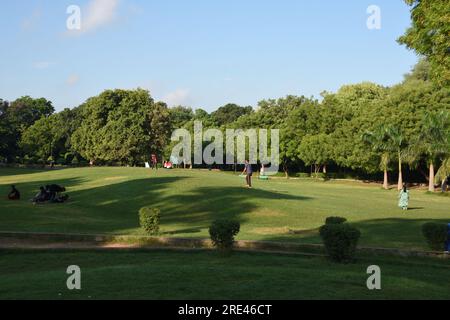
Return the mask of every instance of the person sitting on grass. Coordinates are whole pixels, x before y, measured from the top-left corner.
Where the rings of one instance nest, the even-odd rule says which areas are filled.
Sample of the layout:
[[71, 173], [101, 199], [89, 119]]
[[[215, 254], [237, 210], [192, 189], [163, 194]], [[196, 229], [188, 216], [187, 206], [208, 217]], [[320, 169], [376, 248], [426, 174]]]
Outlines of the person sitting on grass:
[[408, 210], [410, 195], [409, 197], [409, 192], [407, 189], [407, 187], [405, 183], [399, 195], [399, 207], [406, 211]]
[[66, 191], [65, 187], [64, 187], [54, 184], [50, 185], [47, 185], [45, 188], [46, 191], [49, 195], [49, 199], [50, 201], [54, 201], [58, 196], [59, 198], [59, 194]]
[[50, 200], [50, 195], [42, 185], [40, 188], [40, 190], [32, 200], [33, 203], [35, 204], [39, 203], [43, 203]]
[[20, 194], [20, 193], [13, 184], [11, 187], [12, 189], [10, 193], [8, 195], [8, 199], [11, 200], [20, 200], [21, 195]]

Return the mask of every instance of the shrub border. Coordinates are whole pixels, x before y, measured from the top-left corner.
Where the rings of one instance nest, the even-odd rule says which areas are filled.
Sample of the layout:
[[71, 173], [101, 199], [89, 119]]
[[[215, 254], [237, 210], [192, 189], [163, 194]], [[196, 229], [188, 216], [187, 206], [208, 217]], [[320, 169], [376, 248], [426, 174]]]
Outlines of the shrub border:
[[[124, 235], [86, 234], [39, 233], [17, 232], [0, 232], [0, 240], [5, 239], [31, 240], [44, 242], [65, 243], [80, 243], [92, 245], [92, 248], [102, 249], [102, 245], [125, 244], [131, 246], [122, 248], [125, 249], [213, 249], [212, 241], [208, 239], [192, 238], [174, 238]], [[325, 256], [324, 246], [321, 244], [305, 244], [258, 241], [240, 240], [235, 242], [234, 248], [239, 251], [254, 251], [269, 252], [287, 254], [298, 254], [310, 256]], [[378, 255], [391, 255], [405, 257], [431, 257], [449, 259], [450, 253], [440, 252], [409, 250], [393, 248], [367, 247], [359, 246], [356, 253]], [[115, 249], [106, 247], [103, 249]]]

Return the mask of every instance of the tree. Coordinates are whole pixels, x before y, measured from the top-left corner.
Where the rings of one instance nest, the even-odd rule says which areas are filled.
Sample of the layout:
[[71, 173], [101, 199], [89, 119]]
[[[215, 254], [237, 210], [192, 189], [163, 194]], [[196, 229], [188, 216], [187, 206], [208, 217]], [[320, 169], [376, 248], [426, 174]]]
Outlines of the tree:
[[332, 158], [332, 148], [333, 144], [332, 140], [330, 136], [325, 134], [321, 134], [317, 135], [308, 135], [304, 137], [298, 149], [298, 153], [301, 160], [307, 165], [314, 165], [315, 169], [315, 174], [317, 176], [321, 168], [324, 168], [324, 173], [326, 173], [326, 166]]
[[56, 143], [57, 138], [55, 132], [57, 128], [54, 117], [44, 117], [35, 122], [32, 126], [26, 129], [22, 135], [20, 145], [28, 157], [37, 157], [42, 163], [46, 163], [51, 157], [53, 160], [53, 149]]
[[27, 128], [43, 117], [47, 117], [54, 113], [54, 108], [51, 101], [49, 101], [44, 98], [34, 99], [28, 96], [24, 96], [12, 102], [8, 110], [9, 115], [11, 120], [20, 131], [22, 132]]
[[155, 104], [148, 91], [139, 89], [135, 90], [108, 90], [96, 97], [88, 99], [84, 105], [80, 106], [83, 120], [80, 126], [72, 135], [73, 148], [92, 163], [97, 161], [110, 163], [115, 162], [132, 165], [149, 159], [151, 153], [161, 153], [170, 133], [171, 126], [169, 112], [166, 105], [162, 103]]
[[172, 126], [172, 130], [174, 130], [182, 128], [186, 123], [190, 121], [194, 118], [194, 113], [191, 107], [176, 106], [178, 107], [171, 108], [169, 109], [170, 115], [170, 119]]
[[374, 151], [380, 154], [380, 167], [384, 173], [383, 188], [388, 191], [389, 185], [388, 172], [391, 154], [394, 150], [394, 149], [390, 141], [386, 135], [386, 129], [382, 126], [376, 130], [371, 132], [369, 131], [365, 133], [362, 137], [363, 141], [369, 143]]
[[373, 132], [367, 132], [363, 135], [363, 139], [367, 142], [371, 143], [373, 150], [377, 151], [380, 155], [380, 165], [384, 172], [384, 181], [383, 185], [385, 189], [388, 189], [387, 171], [390, 160], [390, 154], [396, 154], [398, 161], [398, 170], [399, 174], [398, 181], [398, 190], [403, 189], [403, 183], [402, 166], [404, 159], [406, 156], [407, 145], [403, 135], [399, 128], [384, 124], [380, 126]]
[[247, 107], [242, 107], [235, 104], [227, 104], [211, 114], [211, 116], [216, 125], [220, 127], [234, 122], [241, 117], [245, 115], [251, 114], [253, 112], [253, 108], [249, 106]]
[[21, 151], [19, 145], [23, 132], [41, 118], [50, 116], [54, 111], [52, 103], [44, 98], [35, 99], [27, 96], [15, 100], [11, 103], [1, 102], [0, 121], [0, 155], [10, 161], [17, 161], [16, 157], [21, 156]]
[[339, 166], [354, 169], [361, 169], [367, 172], [375, 172], [379, 170], [379, 155], [360, 138], [366, 131], [374, 131], [379, 115], [380, 106], [387, 96], [388, 90], [383, 87], [373, 83], [364, 82], [358, 84], [343, 86], [336, 94], [326, 96], [330, 108], [329, 112], [336, 122], [331, 133], [334, 141], [339, 142], [334, 145], [334, 160]]
[[450, 1], [432, 0], [404, 0], [408, 5], [412, 6], [411, 15], [412, 21], [412, 25], [403, 36], [398, 39], [399, 43], [406, 45], [409, 49], [413, 49], [419, 54], [428, 58], [431, 66], [431, 78], [438, 84], [442, 86], [446, 86], [450, 85], [450, 25], [449, 21]]
[[81, 124], [81, 119], [79, 116], [79, 111], [77, 108], [73, 109], [66, 109], [50, 116], [41, 118], [23, 132], [20, 143], [20, 146], [29, 158], [36, 158], [44, 162], [47, 162], [49, 158], [56, 160], [66, 158], [68, 153], [72, 153], [71, 137], [73, 133]]
[[421, 127], [421, 132], [415, 144], [417, 147], [419, 153], [423, 153], [426, 157], [429, 167], [429, 192], [435, 192], [435, 166], [437, 158], [440, 157], [444, 158], [450, 154], [450, 141], [448, 140], [450, 128], [450, 112], [443, 110], [436, 113], [426, 113], [423, 119]]

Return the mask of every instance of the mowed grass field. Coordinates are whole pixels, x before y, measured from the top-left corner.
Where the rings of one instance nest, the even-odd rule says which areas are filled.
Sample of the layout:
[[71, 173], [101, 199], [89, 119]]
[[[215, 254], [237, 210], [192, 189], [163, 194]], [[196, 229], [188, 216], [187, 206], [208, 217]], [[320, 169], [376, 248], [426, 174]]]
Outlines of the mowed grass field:
[[[237, 239], [321, 243], [317, 230], [328, 216], [344, 216], [362, 231], [361, 245], [368, 246], [414, 249], [428, 249], [420, 230], [422, 224], [429, 221], [450, 222], [450, 197], [426, 194], [425, 190], [411, 190], [411, 210], [406, 213], [397, 207], [397, 190], [385, 191], [378, 186], [356, 182], [272, 179], [268, 182], [255, 180], [253, 190], [244, 189], [244, 180], [230, 173], [191, 170], [153, 171], [141, 168], [78, 168], [47, 171], [16, 169], [0, 169], [0, 209], [0, 231], [108, 234], [143, 234], [138, 222], [138, 210], [146, 205], [161, 208], [162, 218], [161, 222], [162, 236], [208, 238], [208, 228], [212, 220], [219, 218], [238, 219], [241, 223], [241, 232]], [[52, 183], [66, 186], [71, 199], [67, 204], [57, 204], [33, 205], [29, 200], [38, 192], [39, 186]], [[10, 184], [15, 184], [22, 193], [22, 200], [18, 202], [6, 201]]]
[[[348, 265], [333, 264], [324, 258], [311, 258], [299, 256], [251, 253], [235, 253], [230, 257], [222, 257], [214, 252], [205, 252], [157, 251], [109, 252], [73, 251], [0, 251], [0, 299], [48, 299], [52, 300], [69, 299], [161, 299], [192, 300], [203, 299], [262, 300], [273, 299], [277, 300], [322, 299], [450, 299], [448, 280], [450, 273], [450, 265], [448, 260], [383, 257], [360, 257], [356, 263]], [[69, 265], [78, 265], [81, 269], [81, 291], [69, 291], [66, 286], [67, 277], [66, 270]], [[369, 291], [366, 285], [369, 276], [366, 272], [368, 267], [375, 264], [381, 267], [381, 290]]]

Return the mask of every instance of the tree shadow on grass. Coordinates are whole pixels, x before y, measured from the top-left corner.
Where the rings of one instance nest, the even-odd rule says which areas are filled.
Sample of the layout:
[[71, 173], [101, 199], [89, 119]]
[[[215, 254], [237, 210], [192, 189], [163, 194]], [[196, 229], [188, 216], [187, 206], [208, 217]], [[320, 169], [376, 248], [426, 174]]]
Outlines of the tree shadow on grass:
[[[422, 226], [428, 222], [433, 222], [445, 224], [450, 223], [450, 216], [448, 220], [442, 219], [411, 219], [403, 218], [378, 219], [355, 222], [350, 220], [349, 223], [359, 229], [362, 235], [360, 242], [360, 246], [394, 248], [400, 248], [406, 250], [430, 250], [422, 233]], [[303, 230], [292, 232], [288, 234], [263, 237], [265, 241], [285, 241], [297, 243], [314, 243], [318, 244], [322, 243], [319, 234], [319, 228]]]
[[[70, 190], [83, 184], [83, 178], [78, 178], [50, 181], [36, 181], [18, 185], [26, 198], [34, 196], [39, 189], [40, 185], [55, 183], [68, 187], [69, 202], [62, 204], [46, 204], [36, 207], [24, 202], [16, 203], [14, 212], [0, 219], [6, 222], [16, 230], [47, 232], [135, 234], [139, 232], [139, 224], [138, 213], [141, 208], [147, 206], [160, 208], [161, 212], [161, 223], [166, 234], [193, 234], [198, 233], [207, 228], [213, 220], [221, 218], [233, 219], [245, 224], [247, 220], [242, 216], [262, 206], [254, 200], [289, 201], [287, 200], [304, 201], [310, 198], [263, 190], [253, 189], [245, 189], [241, 187], [201, 187], [183, 190], [186, 185], [187, 176], [157, 177], [118, 182], [112, 184], [75, 191]], [[6, 192], [8, 186], [2, 185], [0, 190]], [[15, 212], [17, 219], [12, 219]], [[25, 219], [24, 224], [18, 222]]]
[[25, 175], [43, 173], [50, 173], [56, 171], [65, 170], [71, 168], [56, 168], [52, 169], [48, 168], [44, 169], [45, 168], [18, 168], [0, 167], [0, 179], [3, 177], [17, 176], [21, 176]]
[[258, 200], [278, 200], [282, 201], [291, 200], [302, 201], [310, 199], [306, 197], [295, 196], [263, 190], [253, 189], [244, 189], [241, 187], [201, 187], [190, 191], [185, 194], [167, 196], [161, 199], [159, 204], [165, 207], [164, 215], [162, 221], [167, 224], [176, 224], [180, 223], [194, 225], [196, 229], [208, 228], [211, 222], [216, 219], [227, 219], [236, 220], [242, 223], [247, 222], [243, 215], [261, 207], [253, 201]]

